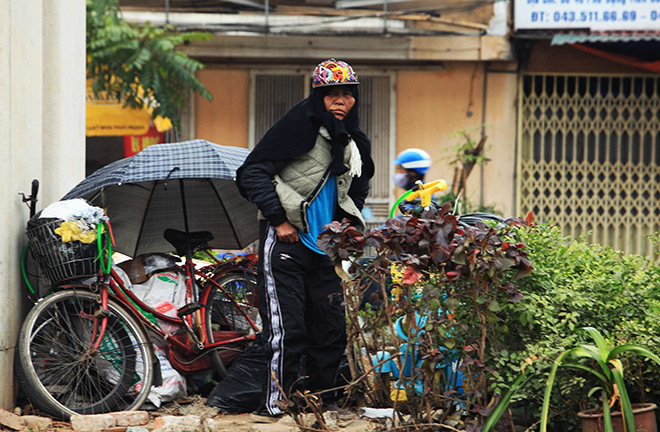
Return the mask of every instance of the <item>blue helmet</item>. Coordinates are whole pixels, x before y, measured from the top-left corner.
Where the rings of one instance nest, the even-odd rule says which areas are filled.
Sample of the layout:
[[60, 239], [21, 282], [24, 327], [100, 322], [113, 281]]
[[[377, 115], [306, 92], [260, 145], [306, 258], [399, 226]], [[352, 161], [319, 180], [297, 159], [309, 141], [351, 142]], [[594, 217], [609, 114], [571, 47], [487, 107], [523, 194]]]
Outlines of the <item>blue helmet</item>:
[[417, 148], [413, 148], [402, 151], [393, 162], [396, 165], [401, 165], [405, 169], [413, 169], [421, 174], [425, 174], [431, 165], [431, 156], [425, 151]]

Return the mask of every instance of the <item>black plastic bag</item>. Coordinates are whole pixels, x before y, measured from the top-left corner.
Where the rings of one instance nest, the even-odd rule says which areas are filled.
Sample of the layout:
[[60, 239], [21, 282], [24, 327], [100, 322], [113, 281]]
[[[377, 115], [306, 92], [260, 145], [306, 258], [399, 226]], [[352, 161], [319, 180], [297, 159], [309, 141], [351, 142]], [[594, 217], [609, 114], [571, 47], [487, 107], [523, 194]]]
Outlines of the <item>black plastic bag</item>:
[[232, 366], [228, 369], [227, 376], [212, 389], [205, 404], [219, 408], [222, 413], [245, 413], [257, 410], [261, 401], [263, 390], [263, 384], [267, 378], [268, 362], [266, 346], [261, 333], [259, 333], [252, 344], [246, 348], [243, 354], [233, 362]]
[[[206, 405], [217, 407], [223, 413], [245, 413], [252, 412], [258, 409], [261, 402], [268, 371], [268, 357], [266, 343], [262, 336], [262, 333], [258, 333], [252, 345], [248, 346], [244, 352], [234, 361], [229, 369], [225, 378], [219, 383], [215, 387], [208, 396]], [[351, 373], [347, 358], [344, 356], [340, 364], [336, 381], [336, 386], [343, 386], [351, 381]], [[304, 389], [305, 377], [305, 355], [301, 359], [299, 374], [303, 378], [296, 383]]]

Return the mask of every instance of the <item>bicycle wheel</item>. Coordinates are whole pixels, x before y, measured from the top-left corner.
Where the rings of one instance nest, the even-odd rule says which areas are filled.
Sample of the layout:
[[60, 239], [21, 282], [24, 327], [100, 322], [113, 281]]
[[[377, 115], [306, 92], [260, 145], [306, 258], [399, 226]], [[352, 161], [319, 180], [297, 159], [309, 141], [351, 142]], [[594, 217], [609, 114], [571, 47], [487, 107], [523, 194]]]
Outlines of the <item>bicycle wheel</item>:
[[[259, 317], [256, 296], [256, 276], [254, 272], [247, 270], [236, 270], [216, 276], [212, 279], [224, 290], [209, 281], [204, 289], [209, 291], [205, 301], [207, 338], [209, 343], [219, 342], [229, 332], [237, 332], [240, 336], [261, 330], [261, 323]], [[232, 352], [232, 347], [227, 347], [230, 349], [224, 353], [219, 350], [212, 351], [210, 357], [221, 378], [226, 373], [225, 366], [227, 359], [232, 359], [239, 354], [236, 351]], [[256, 325], [257, 329], [253, 327], [250, 320]]]
[[94, 317], [100, 306], [96, 295], [90, 292], [71, 289], [51, 295], [41, 300], [29, 313], [20, 331], [16, 354], [16, 366], [19, 383], [26, 396], [39, 408], [55, 416], [67, 419], [74, 414], [93, 414], [134, 409], [139, 408], [147, 398], [154, 377], [153, 358], [153, 349], [149, 338], [135, 318], [116, 302], [109, 299], [107, 325], [98, 350], [92, 349], [101, 319]]

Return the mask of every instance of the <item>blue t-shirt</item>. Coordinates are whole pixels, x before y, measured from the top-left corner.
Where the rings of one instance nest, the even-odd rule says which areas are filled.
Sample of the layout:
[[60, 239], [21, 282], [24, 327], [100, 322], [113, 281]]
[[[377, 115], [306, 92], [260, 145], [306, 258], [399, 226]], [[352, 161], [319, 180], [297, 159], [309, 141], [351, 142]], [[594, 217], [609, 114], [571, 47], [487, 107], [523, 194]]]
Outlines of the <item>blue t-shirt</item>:
[[317, 253], [325, 255], [317, 245], [317, 238], [322, 231], [324, 226], [330, 223], [334, 220], [334, 212], [336, 205], [338, 195], [335, 175], [330, 177], [314, 200], [311, 203], [307, 210], [307, 217], [309, 229], [309, 233], [305, 233], [299, 229], [299, 236], [301, 240], [308, 248]]

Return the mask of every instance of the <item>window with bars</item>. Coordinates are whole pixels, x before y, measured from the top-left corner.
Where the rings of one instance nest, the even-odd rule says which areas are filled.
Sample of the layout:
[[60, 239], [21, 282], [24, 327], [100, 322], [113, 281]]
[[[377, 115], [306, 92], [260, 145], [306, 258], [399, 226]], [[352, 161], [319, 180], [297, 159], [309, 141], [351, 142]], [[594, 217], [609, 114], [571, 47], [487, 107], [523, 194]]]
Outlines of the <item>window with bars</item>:
[[[386, 218], [390, 197], [390, 150], [393, 144], [391, 113], [391, 84], [392, 80], [390, 75], [366, 75], [360, 74], [360, 125], [372, 142], [372, 156], [376, 169], [371, 185], [371, 190], [366, 204], [372, 211], [373, 217], [367, 221], [370, 226], [382, 224]], [[310, 81], [310, 75], [290, 73], [264, 73], [253, 74], [253, 94], [252, 101], [253, 107], [252, 146], [256, 143], [270, 127], [292, 107], [306, 96]]]
[[521, 78], [520, 169], [520, 205], [521, 215], [534, 210], [535, 219], [552, 221], [558, 224], [564, 234], [574, 237], [585, 234], [588, 240], [626, 252], [652, 257], [654, 253], [650, 235], [660, 230], [660, 78], [653, 76], [603, 76], [581, 75], [527, 74]]
[[302, 74], [256, 74], [254, 81], [254, 130], [255, 144], [267, 132], [270, 127], [293, 107], [297, 103], [307, 96], [305, 92], [306, 84], [306, 77]]

